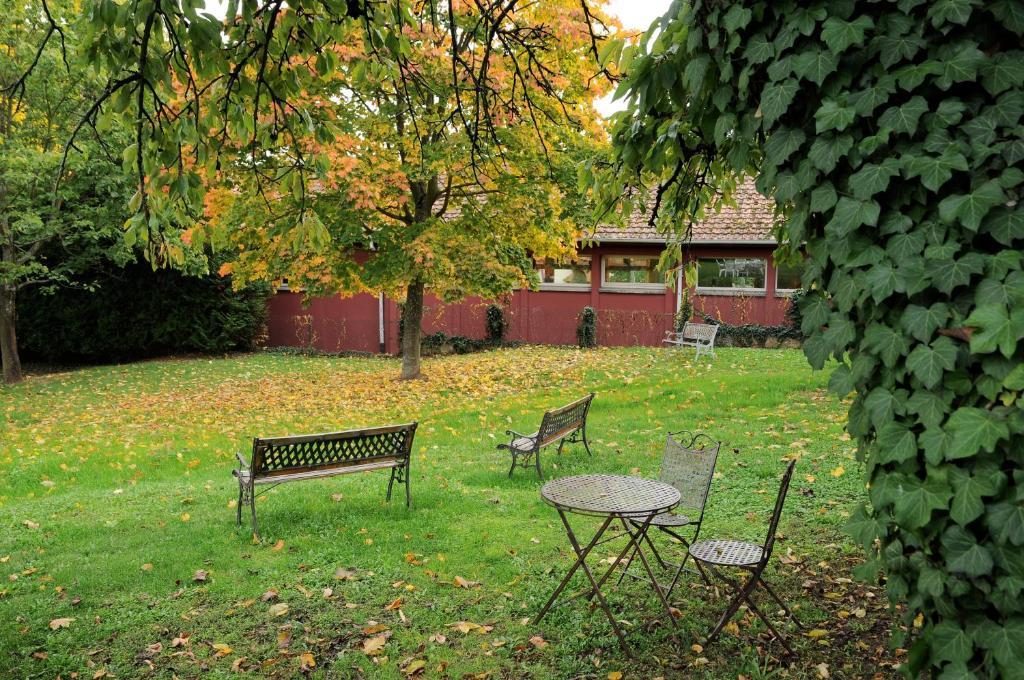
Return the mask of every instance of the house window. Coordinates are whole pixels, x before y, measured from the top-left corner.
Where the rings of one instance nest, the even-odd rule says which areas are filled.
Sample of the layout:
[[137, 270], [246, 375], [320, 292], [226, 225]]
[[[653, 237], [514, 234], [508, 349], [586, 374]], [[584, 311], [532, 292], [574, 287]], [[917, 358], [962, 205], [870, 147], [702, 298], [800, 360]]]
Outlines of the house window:
[[802, 287], [801, 278], [803, 268], [803, 264], [782, 263], [776, 266], [776, 294], [781, 295], [789, 294], [801, 288]]
[[603, 286], [612, 289], [642, 289], [658, 291], [664, 291], [664, 275], [658, 269], [659, 256], [608, 256], [603, 258]]
[[698, 292], [714, 294], [738, 294], [747, 293], [764, 294], [765, 289], [767, 260], [758, 258], [699, 258], [697, 268], [697, 284]]
[[589, 289], [591, 282], [591, 256], [579, 256], [575, 262], [557, 262], [549, 259], [537, 265], [537, 272], [541, 282], [541, 289], [577, 288]]

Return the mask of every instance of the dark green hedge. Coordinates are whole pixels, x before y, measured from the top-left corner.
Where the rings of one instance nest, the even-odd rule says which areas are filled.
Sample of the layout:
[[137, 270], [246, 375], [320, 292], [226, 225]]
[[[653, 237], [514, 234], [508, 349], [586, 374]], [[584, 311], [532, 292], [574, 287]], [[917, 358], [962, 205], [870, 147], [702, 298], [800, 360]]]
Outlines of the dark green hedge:
[[19, 344], [26, 359], [62, 363], [122, 361], [178, 353], [222, 353], [227, 351], [251, 349], [265, 333], [268, 287], [232, 291], [230, 279], [218, 275], [190, 276], [171, 270], [153, 270], [148, 264], [139, 262], [121, 268], [111, 267], [91, 272], [81, 278], [86, 287], [49, 291], [28, 289], [19, 294]]

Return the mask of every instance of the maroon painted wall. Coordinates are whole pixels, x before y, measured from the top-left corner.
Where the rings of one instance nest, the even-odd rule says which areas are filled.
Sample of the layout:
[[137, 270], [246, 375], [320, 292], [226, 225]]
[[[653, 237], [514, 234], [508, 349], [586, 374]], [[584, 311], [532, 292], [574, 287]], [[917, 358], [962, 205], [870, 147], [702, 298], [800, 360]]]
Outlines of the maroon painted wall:
[[[605, 244], [580, 250], [592, 256], [592, 285], [590, 291], [519, 290], [496, 302], [504, 307], [509, 324], [507, 339], [531, 343], [569, 345], [577, 343], [575, 335], [578, 314], [588, 304], [598, 312], [598, 344], [608, 346], [658, 345], [672, 325], [676, 299], [675, 291], [633, 293], [600, 290], [601, 256], [657, 254], [661, 251], [655, 246]], [[379, 351], [378, 298], [372, 294], [314, 299], [305, 307], [300, 294], [281, 291], [271, 299], [268, 345], [310, 347], [326, 351]], [[751, 323], [769, 325], [783, 324], [789, 299], [775, 295], [775, 271], [769, 247], [692, 246], [687, 257], [760, 257], [768, 260], [768, 279], [764, 296], [699, 295], [690, 290], [694, 311], [733, 324]], [[425, 300], [423, 331], [478, 338], [485, 337], [485, 313], [490, 301], [475, 297], [449, 305], [428, 294]], [[398, 353], [398, 308], [395, 301], [388, 299], [384, 303], [385, 352]]]

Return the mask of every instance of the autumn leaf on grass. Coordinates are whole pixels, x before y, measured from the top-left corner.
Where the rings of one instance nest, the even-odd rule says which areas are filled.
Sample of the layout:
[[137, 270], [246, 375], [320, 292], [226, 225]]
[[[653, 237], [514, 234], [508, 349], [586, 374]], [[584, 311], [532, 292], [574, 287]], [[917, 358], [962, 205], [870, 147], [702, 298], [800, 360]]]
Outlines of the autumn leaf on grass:
[[69, 628], [71, 624], [76, 618], [63, 617], [61, 618], [56, 618], [50, 621], [49, 626], [51, 630], [57, 630], [63, 628]]
[[269, 589], [265, 591], [261, 597], [261, 601], [266, 602], [278, 598], [278, 591], [275, 589]]
[[292, 639], [292, 628], [289, 624], [288, 626], [283, 626], [278, 630], [277, 637], [277, 645], [278, 649], [286, 649], [290, 646]]
[[403, 598], [399, 597], [394, 600], [385, 607], [385, 610], [394, 610], [399, 609], [403, 603]]
[[840, 465], [831, 471], [832, 476], [837, 478], [843, 475], [845, 472], [844, 466]]
[[40, 526], [39, 524], [30, 520], [25, 520], [21, 523], [26, 527], [34, 530], [39, 528]]
[[183, 633], [176, 637], [172, 638], [171, 647], [176, 648], [185, 646], [189, 645], [191, 633]]
[[210, 646], [215, 650], [215, 655], [217, 658], [226, 656], [232, 653], [233, 649], [229, 646], [225, 644], [221, 643], [214, 643]]
[[206, 582], [208, 579], [208, 572], [200, 569], [195, 571], [192, 580], [195, 582]]
[[622, 680], [623, 674], [618, 671], [613, 671], [608, 673], [607, 680]]
[[236, 673], [241, 672], [241, 667], [243, 663], [247, 660], [247, 657], [239, 657], [232, 663], [231, 670]]
[[374, 656], [380, 653], [383, 648], [392, 634], [389, 630], [377, 635], [364, 639], [362, 646], [364, 653], [370, 656]]
[[289, 610], [288, 604], [283, 602], [271, 605], [268, 609], [268, 613], [273, 617], [279, 617], [283, 616], [287, 614]]
[[343, 567], [340, 567], [335, 570], [334, 578], [338, 580], [343, 580], [352, 581], [357, 580], [356, 572]]
[[535, 648], [539, 649], [543, 649], [550, 644], [539, 635], [535, 635], [528, 640]]
[[809, 638], [817, 640], [828, 636], [828, 631], [821, 629], [813, 629], [804, 634]]
[[447, 638], [444, 634], [436, 633], [431, 635], [428, 639], [431, 642], [442, 645], [446, 643]]
[[404, 667], [403, 672], [405, 676], [410, 677], [422, 673], [425, 669], [426, 661], [422, 659], [413, 659]]
[[478, 586], [481, 584], [479, 582], [469, 581], [464, 578], [460, 576], [455, 576], [453, 583], [457, 587], [466, 589], [470, 589]]
[[153, 570], [153, 567], [152, 563], [144, 563], [145, 564], [141, 565], [141, 571], [146, 571], [148, 572]]
[[316, 666], [316, 661], [312, 654], [308, 652], [305, 652], [300, 655], [300, 671], [308, 671], [312, 669]]
[[280, 551], [284, 548], [285, 544], [284, 539], [280, 539], [271, 547], [271, 551]]

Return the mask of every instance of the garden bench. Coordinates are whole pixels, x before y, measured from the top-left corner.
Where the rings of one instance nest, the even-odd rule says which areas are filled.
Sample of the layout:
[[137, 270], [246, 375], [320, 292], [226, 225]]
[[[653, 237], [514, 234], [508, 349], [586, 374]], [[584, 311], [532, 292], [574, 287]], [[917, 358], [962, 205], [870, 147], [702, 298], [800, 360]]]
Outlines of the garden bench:
[[663, 342], [678, 347], [694, 347], [696, 351], [695, 358], [699, 358], [703, 353], [715, 357], [714, 344], [718, 329], [718, 324], [704, 324], [686, 322], [681, 332], [667, 331]]
[[586, 436], [586, 421], [590, 406], [595, 394], [591, 394], [560, 408], [548, 411], [544, 414], [538, 431], [528, 435], [506, 429], [506, 435], [512, 436], [510, 443], [497, 445], [499, 450], [509, 450], [512, 456], [512, 464], [509, 471], [510, 478], [516, 466], [527, 467], [531, 466], [531, 457], [539, 478], [543, 477], [541, 470], [539, 453], [541, 449], [557, 442], [560, 454], [566, 441], [573, 443], [583, 443], [588, 455], [592, 455]]
[[407, 508], [410, 503], [409, 474], [410, 455], [417, 423], [413, 423], [319, 434], [253, 439], [252, 460], [248, 464], [241, 454], [236, 454], [241, 466], [232, 472], [239, 482], [239, 495], [236, 522], [240, 524], [243, 505], [250, 505], [253, 533], [258, 538], [254, 490], [256, 485], [274, 485], [266, 490], [283, 483], [388, 468], [391, 472], [386, 499], [390, 501], [393, 485], [396, 481], [405, 485]]

